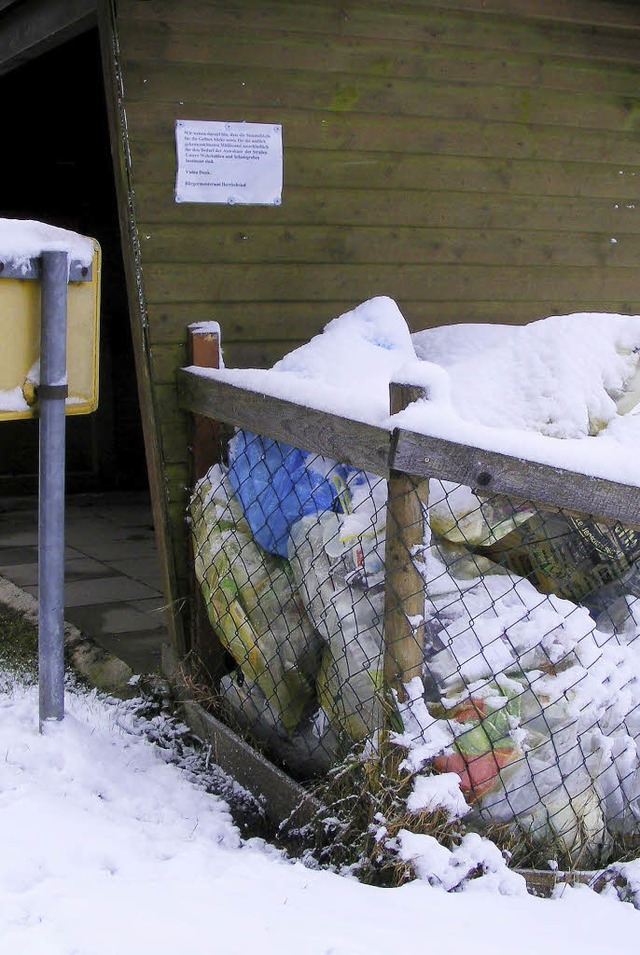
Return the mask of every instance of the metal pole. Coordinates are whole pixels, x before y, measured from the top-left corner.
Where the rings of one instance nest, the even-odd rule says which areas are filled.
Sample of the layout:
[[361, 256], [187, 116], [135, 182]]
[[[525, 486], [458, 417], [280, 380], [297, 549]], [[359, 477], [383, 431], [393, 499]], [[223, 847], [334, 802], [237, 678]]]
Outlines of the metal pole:
[[40, 380], [38, 392], [40, 411], [39, 440], [39, 553], [38, 576], [39, 612], [39, 712], [40, 730], [46, 720], [63, 720], [64, 712], [64, 501], [65, 477], [65, 399], [67, 394], [66, 361], [66, 340], [68, 253], [55, 251], [42, 253]]

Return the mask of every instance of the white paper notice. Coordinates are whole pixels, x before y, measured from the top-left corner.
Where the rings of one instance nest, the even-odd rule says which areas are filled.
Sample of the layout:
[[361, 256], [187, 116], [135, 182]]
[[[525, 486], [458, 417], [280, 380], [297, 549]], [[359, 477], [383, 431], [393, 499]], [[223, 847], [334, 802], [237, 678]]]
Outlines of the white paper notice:
[[175, 197], [176, 202], [274, 205], [281, 204], [283, 174], [282, 126], [258, 123], [177, 120], [176, 127], [177, 170]]

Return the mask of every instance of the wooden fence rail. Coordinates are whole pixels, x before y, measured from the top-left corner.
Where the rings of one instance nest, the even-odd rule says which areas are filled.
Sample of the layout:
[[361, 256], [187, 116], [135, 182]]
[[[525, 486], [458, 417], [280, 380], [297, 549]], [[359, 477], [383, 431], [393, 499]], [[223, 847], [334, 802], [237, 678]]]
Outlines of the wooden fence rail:
[[484, 493], [500, 493], [550, 509], [561, 508], [590, 515], [605, 522], [619, 522], [640, 531], [640, 488], [442, 439], [400, 429], [390, 432], [385, 429], [300, 405], [294, 402], [269, 396], [201, 374], [191, 368], [178, 371], [178, 389], [181, 406], [186, 410], [250, 430], [386, 478], [394, 471], [424, 478], [435, 478], [462, 484]]
[[206, 376], [187, 368], [178, 370], [177, 384], [180, 403], [184, 410], [209, 417], [330, 458], [383, 477], [389, 477], [390, 434], [387, 430], [329, 413], [311, 409], [287, 400], [275, 398]]

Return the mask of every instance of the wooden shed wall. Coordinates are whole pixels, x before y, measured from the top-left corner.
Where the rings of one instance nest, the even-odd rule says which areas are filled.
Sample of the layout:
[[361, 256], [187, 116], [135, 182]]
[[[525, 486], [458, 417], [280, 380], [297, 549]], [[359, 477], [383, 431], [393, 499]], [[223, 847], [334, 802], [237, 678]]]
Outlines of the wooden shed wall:
[[[412, 327], [467, 321], [522, 322], [554, 313], [583, 310], [640, 312], [640, 163], [640, 10], [637, 3], [600, 0], [339, 0], [181, 0], [105, 0], [100, 14], [106, 65], [113, 91], [113, 137], [119, 152], [122, 220], [132, 227], [129, 270], [151, 475], [160, 490], [156, 518], [168, 519], [167, 580], [172, 598], [185, 592], [184, 524], [187, 440], [185, 417], [176, 406], [174, 372], [185, 360], [185, 324], [215, 318], [222, 324], [228, 365], [265, 365], [319, 330], [329, 318], [376, 294], [394, 296]], [[174, 203], [176, 119], [276, 122], [283, 124], [285, 182], [282, 206], [272, 208]]]

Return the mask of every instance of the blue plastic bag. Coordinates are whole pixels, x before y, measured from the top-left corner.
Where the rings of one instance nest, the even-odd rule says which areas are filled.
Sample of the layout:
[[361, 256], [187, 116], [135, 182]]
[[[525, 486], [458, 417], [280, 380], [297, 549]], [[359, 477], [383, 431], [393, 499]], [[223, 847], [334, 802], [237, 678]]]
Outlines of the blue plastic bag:
[[342, 511], [346, 509], [346, 469], [338, 464], [329, 470], [329, 475], [313, 469], [314, 456], [281, 442], [239, 430], [229, 444], [229, 479], [235, 496], [239, 500], [255, 541], [266, 551], [286, 557], [290, 529], [301, 517], [326, 510]]

